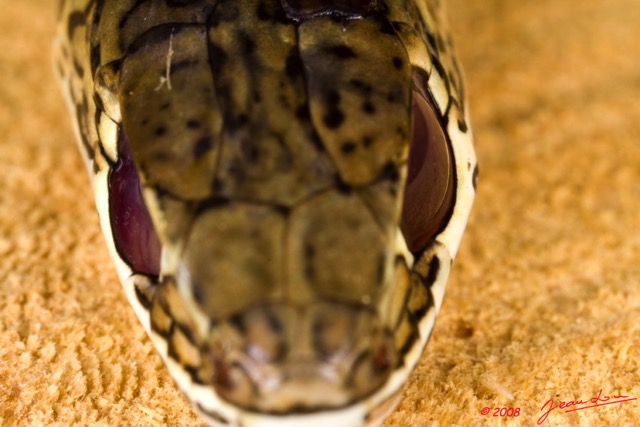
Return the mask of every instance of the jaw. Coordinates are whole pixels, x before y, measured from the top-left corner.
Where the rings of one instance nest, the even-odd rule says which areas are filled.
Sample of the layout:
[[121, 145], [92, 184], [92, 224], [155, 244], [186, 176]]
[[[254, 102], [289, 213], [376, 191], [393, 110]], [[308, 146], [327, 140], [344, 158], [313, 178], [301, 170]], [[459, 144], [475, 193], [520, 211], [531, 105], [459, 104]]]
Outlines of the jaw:
[[[155, 292], [150, 313], [141, 317], [176, 382], [199, 413], [213, 425], [236, 425], [261, 427], [302, 425], [355, 427], [364, 425], [376, 426], [396, 405], [407, 377], [415, 367], [432, 330], [449, 271], [450, 259], [446, 248], [437, 243], [413, 264], [422, 275], [419, 279], [412, 270], [405, 282], [397, 284], [399, 298], [407, 301], [406, 308], [399, 309], [393, 297], [380, 303], [386, 318], [378, 320], [370, 310], [337, 304], [318, 304], [305, 310], [277, 304], [249, 310], [246, 314], [210, 325], [205, 339], [197, 346], [187, 328], [193, 326], [194, 311], [187, 310], [174, 285], [164, 282]], [[332, 325], [317, 325], [320, 317], [334, 321]], [[352, 343], [348, 346], [332, 346], [332, 340]], [[133, 275], [125, 287], [140, 286], [132, 281]], [[163, 324], [170, 314], [173, 320]]]
[[212, 330], [204, 352], [204, 364], [209, 365], [216, 391], [226, 400], [238, 406], [252, 411], [279, 414], [294, 412], [317, 412], [325, 409], [345, 407], [374, 393], [388, 380], [396, 359], [391, 335], [381, 325], [374, 311], [366, 307], [335, 303], [318, 303], [296, 308], [283, 303], [256, 308], [219, 324]]

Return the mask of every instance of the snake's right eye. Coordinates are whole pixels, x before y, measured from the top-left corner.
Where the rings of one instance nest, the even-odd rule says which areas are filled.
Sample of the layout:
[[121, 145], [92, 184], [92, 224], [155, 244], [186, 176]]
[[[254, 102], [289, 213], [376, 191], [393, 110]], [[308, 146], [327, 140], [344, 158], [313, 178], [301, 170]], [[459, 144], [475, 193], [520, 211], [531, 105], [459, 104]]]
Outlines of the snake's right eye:
[[118, 133], [118, 162], [109, 175], [109, 210], [111, 226], [116, 248], [121, 256], [134, 272], [157, 276], [160, 271], [160, 261], [161, 245], [153, 225], [150, 215], [144, 202], [140, 185], [139, 176], [132, 158], [128, 141], [122, 129]]
[[419, 79], [414, 79], [412, 133], [408, 163], [408, 173], [402, 211], [401, 228], [409, 250], [414, 253], [421, 252], [437, 234], [442, 229], [443, 223], [451, 211], [454, 198], [454, 174], [449, 144], [437, 116], [435, 109]]

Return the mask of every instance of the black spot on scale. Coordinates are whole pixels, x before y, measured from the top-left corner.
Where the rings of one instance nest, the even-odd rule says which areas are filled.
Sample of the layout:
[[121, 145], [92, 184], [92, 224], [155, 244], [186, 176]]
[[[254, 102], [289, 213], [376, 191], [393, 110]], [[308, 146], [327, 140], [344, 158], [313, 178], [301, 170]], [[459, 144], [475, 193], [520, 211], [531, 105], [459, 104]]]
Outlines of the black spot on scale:
[[452, 70], [451, 69], [448, 73], [448, 77], [451, 85], [457, 92], [459, 90], [458, 79], [456, 73]]
[[201, 128], [201, 123], [199, 120], [195, 119], [188, 119], [186, 123], [187, 128], [192, 129], [197, 129]]
[[349, 46], [343, 45], [336, 45], [325, 48], [325, 52], [326, 52], [340, 59], [346, 60], [347, 59], [352, 59], [357, 57], [356, 53]]
[[428, 46], [430, 47], [432, 53], [437, 53], [437, 44], [436, 40], [432, 34], [428, 32], [426, 33]]
[[289, 52], [286, 59], [285, 70], [287, 76], [292, 77], [297, 77], [303, 75], [303, 66], [298, 49], [294, 46]]
[[248, 333], [248, 329], [247, 325], [246, 320], [242, 315], [234, 315], [228, 320], [228, 324], [233, 328], [239, 333], [242, 335], [246, 335]]
[[346, 142], [342, 144], [341, 149], [342, 153], [346, 154], [350, 154], [354, 152], [356, 150], [357, 146], [352, 142]]
[[432, 293], [428, 287], [422, 287], [423, 280], [418, 273], [412, 271], [412, 298], [415, 292], [420, 293], [424, 292], [426, 299], [425, 304], [418, 304], [418, 308], [410, 308], [411, 313], [416, 319], [420, 320], [424, 318], [424, 317], [431, 308], [435, 306], [435, 302]]
[[428, 287], [431, 287], [436, 280], [439, 272], [441, 263], [437, 256], [433, 256], [430, 262], [429, 267], [429, 271], [427, 276], [424, 280], [424, 284]]
[[69, 17], [67, 23], [68, 23], [67, 28], [67, 36], [69, 40], [74, 40], [75, 31], [79, 28], [83, 28], [86, 24], [86, 17], [84, 12], [78, 11], [74, 11]]
[[291, 214], [292, 209], [290, 206], [280, 205], [274, 205], [273, 208], [275, 212], [285, 217]]
[[380, 176], [381, 179], [387, 179], [397, 183], [400, 179], [399, 168], [396, 164], [389, 160], [383, 167]]
[[392, 63], [395, 68], [399, 70], [401, 69], [403, 65], [403, 61], [401, 58], [397, 57], [393, 57], [392, 59]]
[[473, 172], [472, 179], [472, 184], [474, 188], [474, 191], [477, 190], [477, 183], [479, 175], [479, 169], [478, 165], [476, 165]]
[[[141, 306], [143, 306], [147, 311], [151, 310], [151, 301], [147, 295], [137, 286], [139, 285], [134, 285], [133, 287], [135, 291], [136, 295], [136, 297]], [[156, 281], [152, 281], [153, 284]]]
[[[407, 339], [400, 349], [399, 348], [399, 353], [404, 356], [409, 353], [419, 339], [420, 337], [419, 332], [416, 325], [418, 320], [414, 318], [413, 314], [409, 312], [405, 312], [410, 319], [408, 324], [411, 326], [411, 330]], [[405, 357], [398, 357], [398, 366], [403, 366]]]
[[249, 119], [249, 118], [246, 114], [242, 113], [239, 114], [234, 116], [234, 115], [229, 114], [227, 118], [227, 126], [230, 131], [233, 131], [238, 129], [248, 123]]
[[[181, 359], [179, 351], [177, 350], [172, 336], [170, 336], [168, 340], [168, 342], [167, 355], [172, 359], [179, 363], [181, 362]], [[189, 369], [190, 365], [185, 365], [185, 369]], [[173, 335], [173, 326], [172, 329], [171, 335]], [[194, 369], [196, 368], [192, 367], [190, 368]], [[176, 324], [174, 322], [174, 324], [172, 326]]]
[[364, 94], [368, 96], [372, 94], [373, 90], [373, 86], [370, 84], [358, 79], [350, 79], [350, 84], [355, 88]]
[[272, 1], [265, 1], [263, 0], [258, 3], [256, 10], [256, 15], [260, 20], [265, 21], [271, 21], [275, 23], [285, 24], [290, 24], [291, 22], [282, 6], [280, 5], [277, 6], [271, 5]]
[[336, 105], [340, 103], [341, 99], [341, 97], [339, 93], [335, 91], [330, 91], [327, 95], [327, 103], [331, 105]]
[[369, 101], [365, 101], [362, 105], [362, 110], [366, 113], [370, 115], [374, 115], [376, 111], [376, 110], [375, 106]]
[[[219, 8], [219, 10], [222, 9], [222, 12], [209, 13], [209, 18], [207, 23], [209, 27], [217, 27], [224, 23], [238, 22], [240, 15], [240, 10], [235, 3], [239, 2], [229, 2], [233, 5], [223, 8]], [[219, 2], [212, 2], [214, 5]]]
[[296, 108], [296, 112], [295, 113], [297, 118], [301, 120], [307, 121], [311, 119], [309, 108], [307, 104], [306, 103]]
[[[155, 315], [152, 314], [150, 317], [151, 323], [151, 330], [152, 330], [159, 335], [167, 339], [169, 338], [173, 323], [172, 321], [168, 328], [164, 325], [158, 322], [157, 318], [157, 314]], [[160, 304], [156, 302], [153, 308], [150, 308], [152, 311], [161, 310], [164, 317], [169, 317], [167, 310]]]
[[75, 60], [71, 61], [73, 63], [73, 67], [76, 72], [77, 75], [82, 79], [83, 76], [84, 78], [84, 69], [80, 63], [74, 59]]
[[412, 312], [413, 316], [420, 320], [425, 316], [430, 308], [434, 305], [432, 301], [431, 294], [431, 292], [428, 292], [430, 303], [424, 305], [417, 309]]
[[195, 384], [203, 385], [207, 385], [207, 379], [203, 377], [202, 378], [202, 373], [199, 367], [187, 366], [183, 367], [187, 373], [188, 373], [192, 380]]
[[224, 50], [221, 47], [214, 43], [209, 43], [209, 49], [210, 65], [213, 72], [214, 76], [220, 75], [222, 69], [225, 65], [228, 60], [228, 56]]
[[335, 175], [334, 180], [334, 186], [337, 191], [341, 194], [345, 195], [349, 195], [353, 193], [354, 190], [349, 184], [345, 183], [339, 175]]
[[81, 100], [75, 104], [76, 120], [78, 124], [80, 129], [81, 137], [82, 144], [88, 157], [91, 161], [95, 159], [95, 152], [93, 146], [89, 141], [90, 135], [88, 129], [88, 102], [87, 98], [85, 94], [83, 94]]
[[259, 161], [261, 153], [257, 146], [253, 144], [247, 140], [243, 140], [241, 143], [241, 152], [244, 158], [250, 163], [255, 163]]
[[340, 127], [345, 120], [345, 116], [339, 107], [339, 104], [341, 100], [340, 94], [335, 91], [330, 91], [327, 95], [326, 101], [327, 107], [327, 111], [323, 119], [326, 126], [331, 129], [336, 129]]
[[[313, 146], [320, 152], [326, 152], [326, 148], [323, 144], [322, 140], [318, 134], [315, 129], [312, 128], [310, 136], [310, 141]], [[309, 114], [309, 118], [310, 118], [310, 114], [308, 108], [307, 110], [307, 114]]]
[[165, 135], [167, 130], [166, 127], [162, 126], [160, 126], [155, 129], [154, 133], [156, 137], [161, 137]]
[[199, 139], [196, 143], [193, 150], [193, 155], [195, 158], [199, 158], [205, 154], [211, 149], [213, 144], [210, 136], [206, 136]]
[[245, 54], [250, 55], [254, 53], [256, 45], [254, 40], [253, 39], [249, 34], [243, 33], [240, 36], [240, 40]]
[[256, 15], [259, 19], [263, 21], [267, 21], [271, 19], [271, 15], [268, 10], [264, 2], [259, 2], [256, 11]]
[[328, 111], [326, 115], [324, 116], [323, 120], [326, 126], [331, 129], [336, 129], [340, 127], [344, 121], [345, 117], [343, 113], [337, 108], [333, 108]]
[[393, 26], [389, 21], [385, 20], [384, 19], [381, 23], [380, 32], [383, 34], [390, 35], [394, 35], [396, 34], [395, 30]]
[[213, 187], [213, 193], [216, 194], [224, 192], [224, 191], [226, 187], [223, 181], [218, 178], [216, 178], [213, 183], [212, 189]]
[[91, 65], [92, 75], [95, 75], [96, 70], [97, 70], [100, 65], [100, 60], [101, 44], [99, 43], [95, 43], [97, 44], [92, 44], [90, 52], [90, 61]]
[[457, 123], [458, 125], [459, 130], [464, 133], [466, 133], [468, 130], [468, 126], [465, 120], [461, 119], [459, 119]]
[[195, 336], [193, 331], [183, 324], [177, 322], [173, 322], [174, 330], [177, 329], [182, 333], [187, 340], [189, 342], [195, 346], [199, 345], [198, 344], [198, 341]]

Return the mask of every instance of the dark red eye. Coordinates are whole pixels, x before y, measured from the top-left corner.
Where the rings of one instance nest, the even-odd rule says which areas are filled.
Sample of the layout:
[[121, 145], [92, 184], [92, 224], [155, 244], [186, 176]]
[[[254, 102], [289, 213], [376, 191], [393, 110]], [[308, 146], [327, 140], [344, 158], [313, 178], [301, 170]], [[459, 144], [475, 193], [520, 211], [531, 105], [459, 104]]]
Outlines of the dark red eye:
[[450, 214], [454, 197], [454, 171], [448, 143], [433, 106], [419, 82], [415, 83], [413, 93], [413, 107], [412, 136], [408, 164], [408, 173], [403, 204], [401, 228], [410, 252], [416, 253], [422, 251], [441, 229], [446, 218]]
[[122, 129], [119, 133], [118, 151], [120, 160], [109, 176], [109, 210], [112, 230], [117, 250], [127, 263], [135, 272], [159, 276], [161, 246], [142, 196], [138, 175], [132, 158], [128, 141]]

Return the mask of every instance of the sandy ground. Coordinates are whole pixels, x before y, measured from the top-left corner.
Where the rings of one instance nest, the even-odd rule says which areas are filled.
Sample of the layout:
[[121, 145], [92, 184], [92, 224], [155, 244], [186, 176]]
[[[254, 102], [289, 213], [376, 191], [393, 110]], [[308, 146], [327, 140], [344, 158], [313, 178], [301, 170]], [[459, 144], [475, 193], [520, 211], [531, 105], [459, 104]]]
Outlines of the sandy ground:
[[[598, 395], [640, 397], [640, 143], [640, 51], [640, 3], [636, 0], [542, 0], [531, 2], [516, 0], [449, 0], [449, 13], [467, 78], [481, 170], [479, 192], [430, 345], [408, 385], [403, 401], [384, 426], [535, 426], [545, 402], [587, 400]], [[41, 0], [2, 3], [0, 47], [0, 425], [196, 426], [201, 425], [173, 384], [123, 295], [101, 236], [89, 189], [62, 101], [51, 73], [50, 39], [53, 28], [53, 2]], [[542, 425], [629, 425], [640, 418], [640, 402], [631, 401], [569, 412], [558, 407]], [[519, 416], [500, 416], [500, 408], [517, 408]]]

